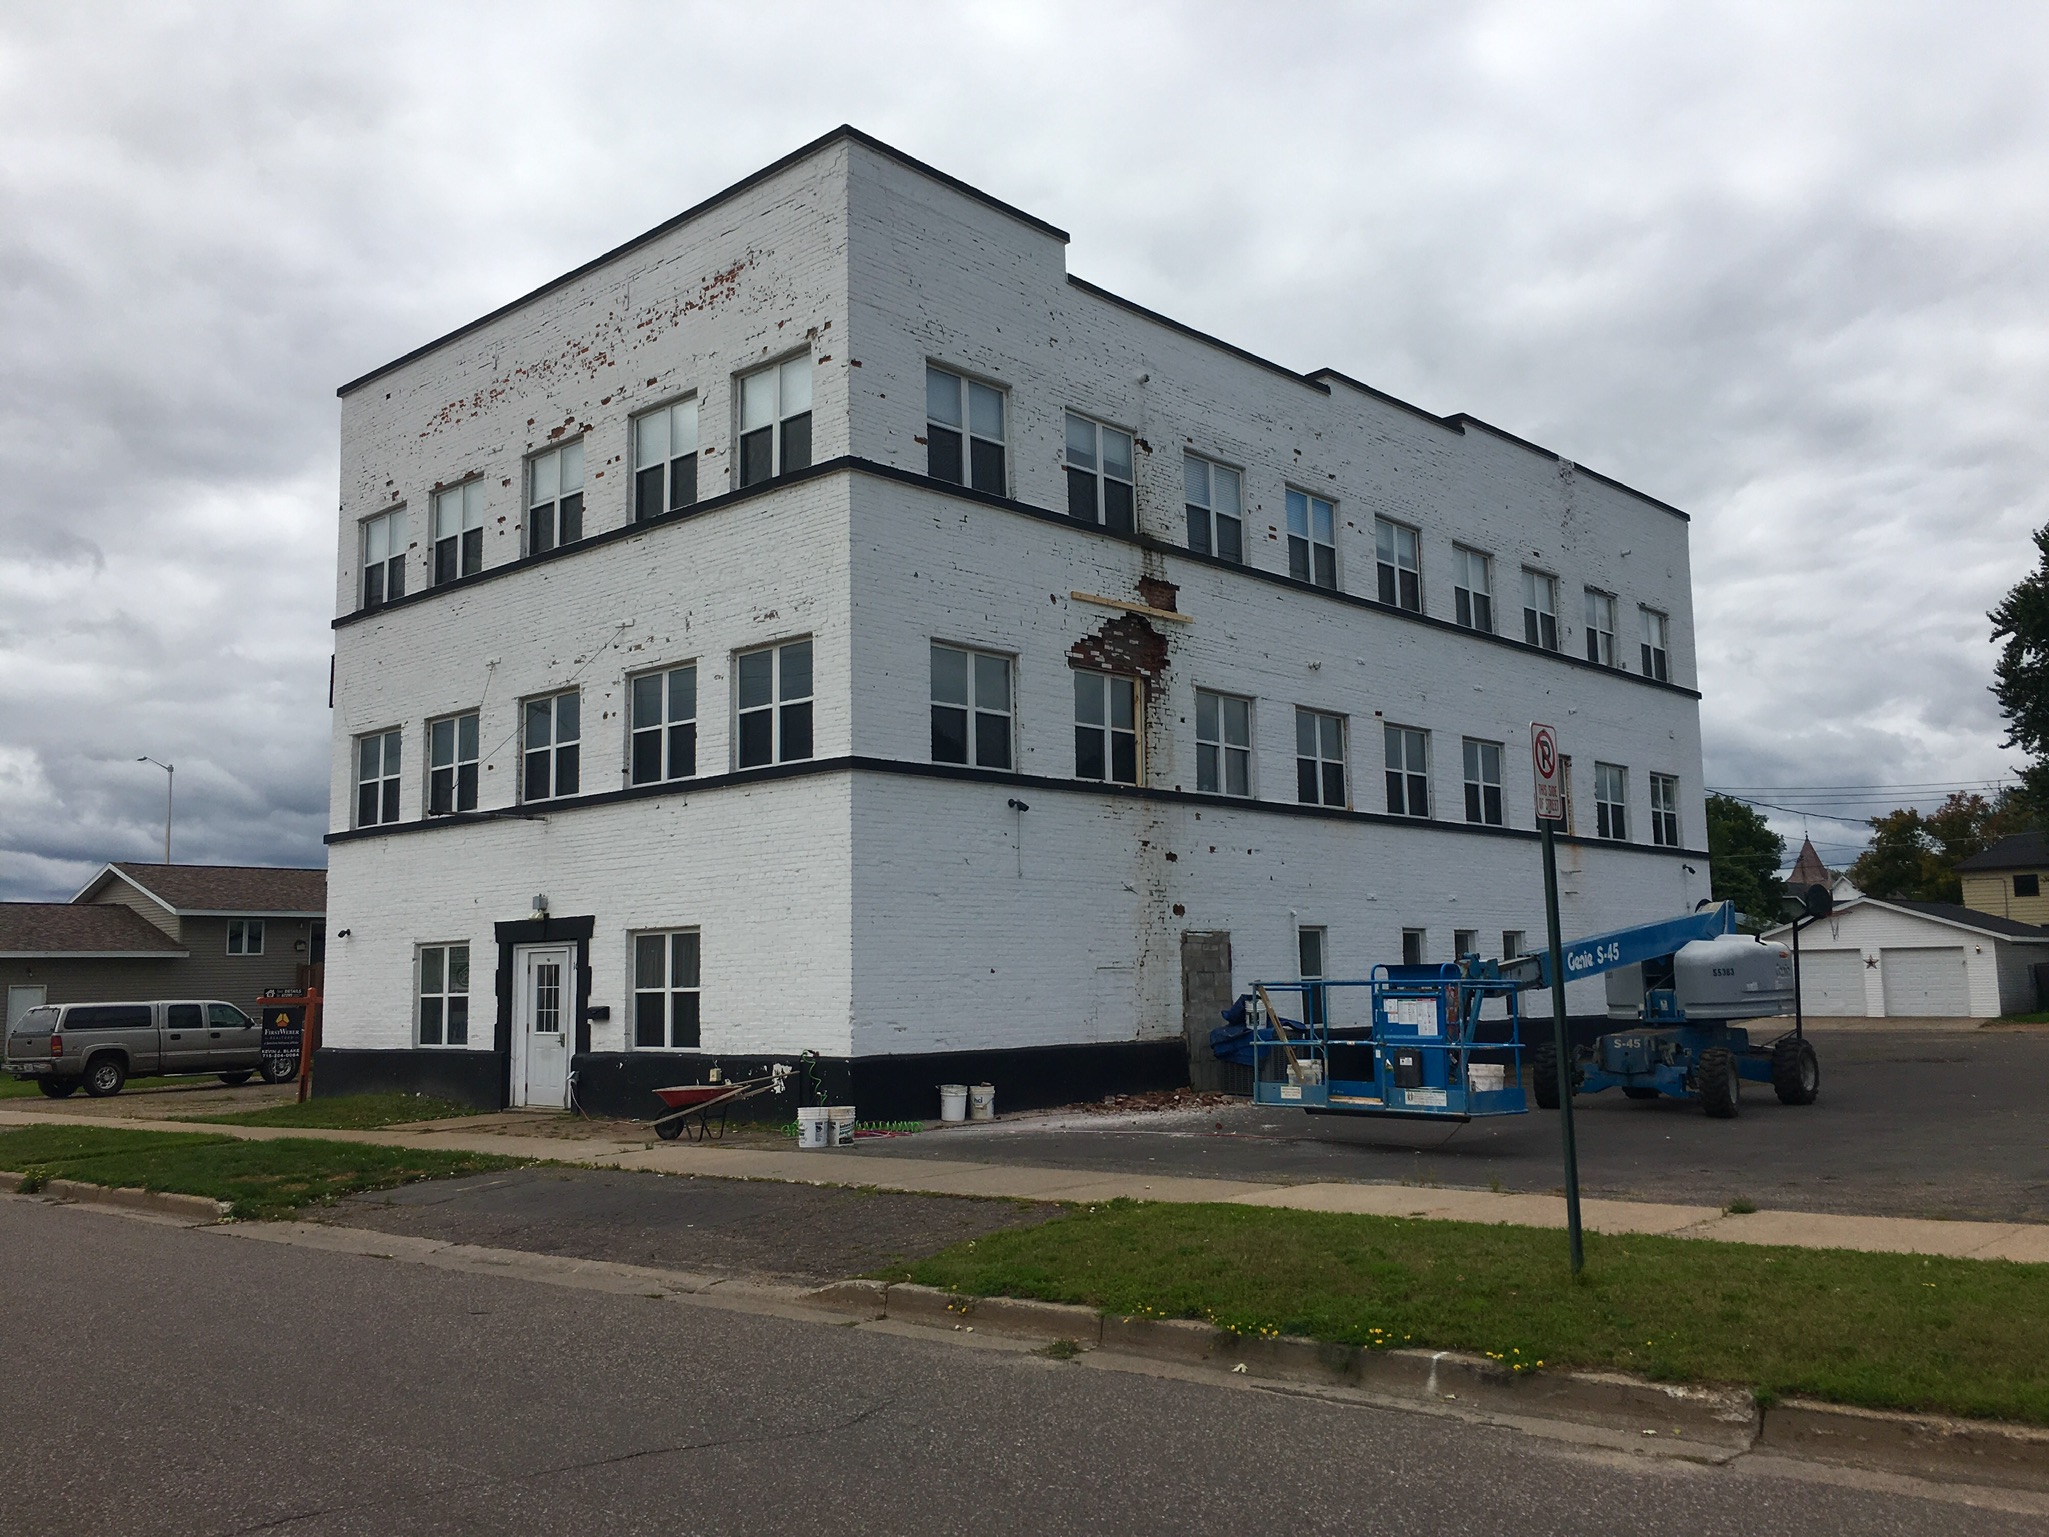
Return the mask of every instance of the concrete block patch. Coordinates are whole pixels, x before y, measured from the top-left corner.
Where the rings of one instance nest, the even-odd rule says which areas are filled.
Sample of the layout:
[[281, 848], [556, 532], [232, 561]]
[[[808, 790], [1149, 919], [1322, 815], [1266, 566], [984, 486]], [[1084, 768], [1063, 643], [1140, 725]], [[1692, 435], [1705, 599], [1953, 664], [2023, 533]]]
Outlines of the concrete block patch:
[[1764, 1414], [1757, 1448], [1799, 1458], [1952, 1482], [2049, 1492], [2049, 1430], [1979, 1421], [1853, 1408], [1794, 1398], [1770, 1407]]

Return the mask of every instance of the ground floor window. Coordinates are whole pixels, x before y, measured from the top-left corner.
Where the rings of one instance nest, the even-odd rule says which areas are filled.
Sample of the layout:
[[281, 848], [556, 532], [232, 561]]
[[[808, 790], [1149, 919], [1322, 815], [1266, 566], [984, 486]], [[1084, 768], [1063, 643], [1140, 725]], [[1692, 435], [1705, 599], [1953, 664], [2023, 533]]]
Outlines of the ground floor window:
[[1321, 1025], [1327, 1022], [1326, 989], [1320, 985], [1325, 979], [1326, 929], [1320, 926], [1298, 927], [1298, 952], [1299, 976], [1303, 986], [1303, 1022], [1312, 1025]]
[[265, 924], [263, 919], [256, 918], [229, 919], [227, 927], [226, 953], [230, 955], [261, 956], [264, 952]]
[[700, 934], [695, 929], [640, 933], [633, 937], [634, 973], [634, 1044], [637, 1049], [696, 1049], [700, 1044]]
[[468, 1044], [468, 1020], [470, 952], [467, 943], [420, 946], [418, 964], [419, 993], [418, 1010], [418, 1037], [420, 1046], [463, 1046]]

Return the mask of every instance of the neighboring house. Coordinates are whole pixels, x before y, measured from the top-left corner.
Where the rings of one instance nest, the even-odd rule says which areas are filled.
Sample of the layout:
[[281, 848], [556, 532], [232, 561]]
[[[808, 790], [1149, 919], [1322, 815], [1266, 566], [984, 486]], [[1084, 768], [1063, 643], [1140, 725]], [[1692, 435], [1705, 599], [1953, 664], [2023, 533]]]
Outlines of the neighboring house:
[[[2032, 967], [2049, 961], [2049, 929], [1947, 903], [1879, 899], [1858, 895], [1838, 904], [1831, 916], [1801, 929], [1801, 1001], [1807, 1015], [1864, 1017], [1988, 1017], [2032, 1011], [2038, 1006]], [[1789, 939], [1789, 930], [1783, 926], [1766, 932], [1766, 938]]]
[[[574, 272], [342, 388], [330, 858], [334, 936], [319, 1089], [422, 1087], [480, 1103], [565, 1104], [645, 1115], [652, 1087], [817, 1052], [827, 1093], [874, 1115], [930, 1114], [936, 1082], [992, 1080], [1006, 1106], [1182, 1081], [1232, 993], [1256, 979], [1365, 976], [1376, 963], [1523, 949], [1545, 914], [1528, 747], [1533, 716], [1557, 726], [1576, 808], [1560, 853], [1568, 934], [1690, 911], [1709, 892], [1686, 514], [1468, 416], [1435, 416], [1330, 370], [1299, 374], [1068, 275], [1061, 230], [845, 128]], [[1598, 979], [1572, 1001], [1601, 1013]]]
[[1963, 906], [2032, 924], [2049, 924], [2049, 836], [2035, 831], [2005, 836], [1987, 850], [1959, 862], [1955, 869], [1962, 883]]
[[68, 903], [0, 903], [0, 985], [5, 985], [9, 1025], [26, 1009], [41, 1003], [176, 997], [220, 999], [249, 1009], [262, 991], [305, 985], [322, 960], [326, 872], [306, 869], [116, 863], [107, 865]]

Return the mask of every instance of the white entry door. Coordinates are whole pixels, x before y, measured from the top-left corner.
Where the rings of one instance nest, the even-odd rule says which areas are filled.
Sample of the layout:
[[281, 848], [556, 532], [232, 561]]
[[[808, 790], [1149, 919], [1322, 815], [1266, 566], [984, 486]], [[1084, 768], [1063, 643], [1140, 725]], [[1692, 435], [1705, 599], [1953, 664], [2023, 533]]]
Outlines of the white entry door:
[[46, 1001], [46, 988], [41, 985], [15, 985], [7, 989], [6, 1029], [11, 1032], [12, 1028], [30, 1008], [42, 1006]]
[[513, 1079], [518, 1104], [555, 1108], [567, 1106], [568, 1063], [576, 993], [574, 947], [533, 947], [520, 950], [515, 971], [519, 989], [514, 1024], [518, 1060]]

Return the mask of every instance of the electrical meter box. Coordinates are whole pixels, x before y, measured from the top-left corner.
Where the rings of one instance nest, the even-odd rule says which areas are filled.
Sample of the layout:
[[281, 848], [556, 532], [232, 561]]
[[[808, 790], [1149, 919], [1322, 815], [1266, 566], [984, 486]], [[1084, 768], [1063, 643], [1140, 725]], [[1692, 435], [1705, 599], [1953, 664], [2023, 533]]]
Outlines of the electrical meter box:
[[1688, 1020], [1722, 1020], [1765, 1017], [1793, 1013], [1795, 994], [1792, 954], [1788, 947], [1737, 933], [1689, 942], [1674, 955], [1674, 988], [1677, 1006]]

